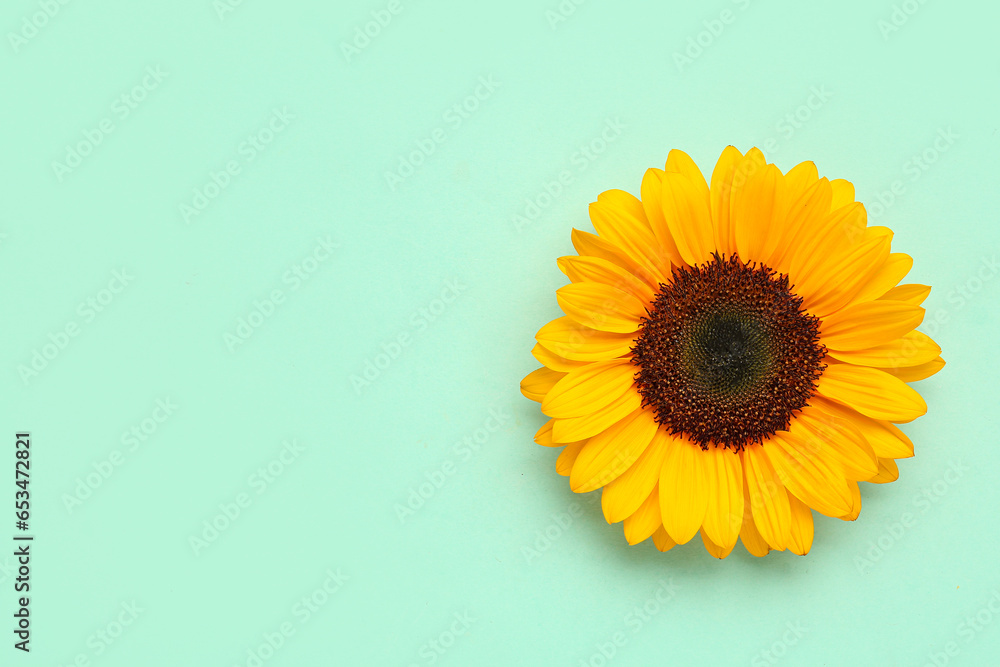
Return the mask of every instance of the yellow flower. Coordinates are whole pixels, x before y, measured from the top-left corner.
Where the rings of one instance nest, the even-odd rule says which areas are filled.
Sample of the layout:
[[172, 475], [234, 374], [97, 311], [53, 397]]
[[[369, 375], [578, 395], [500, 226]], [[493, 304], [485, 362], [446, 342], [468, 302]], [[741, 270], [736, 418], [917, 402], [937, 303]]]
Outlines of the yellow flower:
[[944, 367], [937, 344], [915, 328], [922, 322], [929, 286], [899, 283], [913, 265], [909, 255], [890, 252], [891, 230], [870, 225], [849, 181], [819, 178], [813, 162], [803, 162], [784, 174], [754, 147], [744, 155], [730, 145], [722, 153], [708, 183], [687, 153], [671, 150], [664, 169], [648, 169], [641, 183], [641, 199], [619, 190], [604, 191], [589, 208], [596, 235], [573, 229], [572, 239], [578, 255], [559, 258], [558, 265], [571, 282], [555, 293], [565, 315], [540, 328], [532, 354], [543, 366], [523, 379], [520, 390], [551, 418], [534, 437], [539, 445], [563, 448], [555, 466], [576, 493], [602, 489], [602, 507], [608, 523], [623, 521], [626, 540], [633, 545], [651, 537], [661, 552], [689, 541], [699, 532], [707, 550], [719, 559], [729, 555], [739, 537], [749, 552], [760, 557], [775, 549], [807, 554], [813, 539], [813, 511], [846, 520], [857, 519], [861, 505], [858, 482], [888, 483], [899, 477], [895, 459], [913, 456], [913, 444], [895, 424], [908, 422], [927, 412], [924, 400], [907, 382], [924, 379]]

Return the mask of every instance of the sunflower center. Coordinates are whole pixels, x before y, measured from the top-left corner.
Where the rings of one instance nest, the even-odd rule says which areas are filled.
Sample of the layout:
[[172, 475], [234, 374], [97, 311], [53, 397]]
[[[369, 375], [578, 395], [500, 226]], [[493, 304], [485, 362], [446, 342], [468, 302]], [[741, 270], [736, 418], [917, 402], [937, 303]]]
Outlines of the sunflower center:
[[639, 367], [635, 378], [644, 406], [653, 407], [657, 421], [672, 433], [683, 433], [706, 449], [710, 443], [738, 451], [750, 443], [759, 442], [788, 427], [795, 413], [806, 406], [815, 389], [815, 381], [823, 369], [824, 348], [818, 341], [819, 319], [802, 311], [802, 299], [791, 291], [787, 278], [764, 266], [741, 263], [735, 255], [724, 259], [717, 255], [704, 265], [674, 269], [671, 285], [661, 284], [632, 350], [632, 362]]

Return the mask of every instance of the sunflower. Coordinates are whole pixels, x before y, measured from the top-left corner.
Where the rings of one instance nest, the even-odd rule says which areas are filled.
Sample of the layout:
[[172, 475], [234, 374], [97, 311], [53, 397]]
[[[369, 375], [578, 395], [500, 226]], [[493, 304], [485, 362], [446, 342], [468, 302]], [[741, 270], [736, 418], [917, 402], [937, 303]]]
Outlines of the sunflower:
[[532, 354], [543, 366], [523, 379], [520, 390], [550, 418], [534, 436], [539, 445], [562, 448], [555, 467], [578, 494], [602, 489], [602, 508], [608, 523], [622, 522], [629, 545], [651, 538], [660, 552], [690, 541], [698, 532], [709, 554], [724, 559], [740, 539], [750, 553], [761, 557], [773, 549], [807, 554], [814, 538], [813, 511], [844, 520], [857, 519], [861, 506], [858, 482], [886, 483], [898, 478], [896, 459], [913, 456], [913, 444], [897, 426], [926, 413], [926, 402], [908, 383], [926, 378], [945, 366], [935, 341], [915, 329], [922, 321], [929, 286], [900, 283], [913, 264], [908, 254], [890, 252], [891, 230], [869, 224], [850, 182], [819, 177], [814, 163], [806, 161], [783, 173], [754, 147], [744, 155], [731, 145], [722, 152], [708, 184], [694, 161], [681, 150], [670, 150], [664, 169], [649, 169], [642, 180], [640, 198], [619, 190], [604, 191], [589, 208], [596, 235], [573, 229], [572, 242], [578, 254], [557, 259], [570, 283], [555, 292], [564, 315], [540, 328]]

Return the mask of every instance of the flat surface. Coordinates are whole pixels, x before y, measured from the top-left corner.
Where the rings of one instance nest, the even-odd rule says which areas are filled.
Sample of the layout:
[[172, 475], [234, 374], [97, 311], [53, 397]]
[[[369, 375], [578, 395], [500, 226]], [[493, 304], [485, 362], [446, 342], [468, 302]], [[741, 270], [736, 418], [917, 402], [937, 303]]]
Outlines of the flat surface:
[[[0, 663], [60, 665], [307, 665], [990, 664], [1000, 649], [1000, 576], [996, 568], [1000, 455], [996, 438], [998, 194], [998, 57], [996, 3], [847, 2], [559, 3], [189, 1], [150, 3], [15, 0], [0, 9], [4, 187], [0, 206], [3, 360], [0, 376], [3, 542], [13, 534], [13, 434], [31, 431], [31, 654], [22, 656], [5, 630]], [[560, 314], [553, 291], [566, 282], [554, 260], [572, 252], [570, 228], [591, 229], [586, 206], [607, 188], [637, 193], [643, 172], [681, 147], [708, 173], [725, 145], [760, 146], [783, 170], [812, 159], [823, 176], [852, 180], [873, 221], [894, 229], [894, 248], [916, 258], [909, 280], [934, 285], [923, 329], [941, 344], [949, 366], [919, 387], [931, 409], [905, 429], [918, 451], [890, 486], [862, 485], [864, 509], [853, 524], [818, 516], [812, 553], [752, 558], [741, 547], [720, 563], [695, 542], [662, 555], [649, 542], [632, 548], [600, 514], [599, 493], [575, 496], [553, 469], [557, 453], [531, 442], [544, 417], [518, 390], [537, 328]], [[15, 562], [0, 555], [0, 609], [11, 624]]]

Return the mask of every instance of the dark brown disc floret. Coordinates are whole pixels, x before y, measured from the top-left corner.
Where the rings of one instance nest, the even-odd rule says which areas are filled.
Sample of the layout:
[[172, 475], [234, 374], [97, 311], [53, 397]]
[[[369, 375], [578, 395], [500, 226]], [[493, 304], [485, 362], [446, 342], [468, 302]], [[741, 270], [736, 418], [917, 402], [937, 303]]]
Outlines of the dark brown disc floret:
[[657, 422], [674, 434], [683, 433], [706, 450], [710, 443], [737, 451], [752, 443], [762, 441], [779, 431], [787, 430], [795, 413], [805, 407], [815, 390], [815, 381], [824, 369], [825, 348], [819, 343], [819, 319], [802, 310], [802, 299], [792, 292], [786, 275], [779, 275], [767, 266], [742, 262], [734, 255], [725, 260], [717, 254], [705, 264], [674, 269], [671, 284], [662, 284], [644, 319], [634, 347], [632, 362], [637, 366], [636, 381], [643, 405], [654, 409]]

